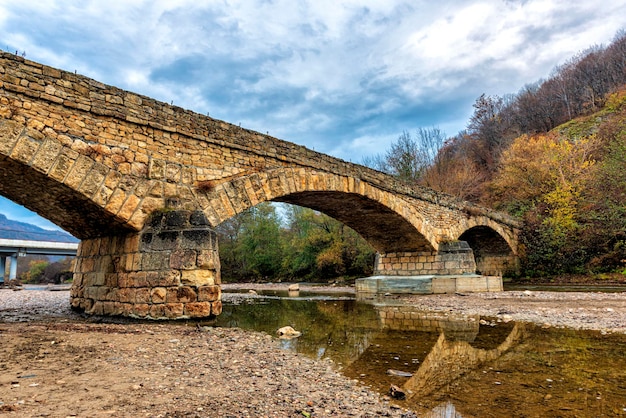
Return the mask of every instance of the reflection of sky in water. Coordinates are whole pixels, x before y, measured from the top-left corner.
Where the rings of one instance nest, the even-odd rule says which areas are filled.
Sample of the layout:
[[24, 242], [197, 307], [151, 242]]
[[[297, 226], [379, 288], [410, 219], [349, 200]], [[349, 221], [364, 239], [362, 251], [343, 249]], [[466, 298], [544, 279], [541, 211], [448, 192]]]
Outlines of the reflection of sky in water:
[[[305, 354], [316, 359], [331, 358], [346, 376], [359, 380], [382, 394], [388, 394], [390, 383], [402, 387], [409, 378], [389, 375], [389, 369], [415, 373], [432, 362], [434, 348], [443, 330], [450, 347], [475, 353], [491, 352], [503, 343], [512, 332], [515, 324], [487, 320], [481, 325], [478, 317], [464, 318], [449, 312], [437, 314], [437, 321], [433, 320], [433, 313], [412, 312], [410, 307], [399, 309], [406, 318], [393, 322], [382, 317], [389, 316], [389, 307], [376, 306], [350, 300], [334, 300], [330, 297], [283, 298], [274, 295], [261, 301], [256, 298], [237, 305], [224, 303], [224, 311], [215, 321], [215, 325], [237, 327], [265, 332], [274, 336], [279, 327], [290, 326], [303, 333], [299, 338], [278, 340], [281, 348]], [[513, 416], [523, 411], [529, 416], [557, 416], [566, 411], [572, 416], [601, 416], [609, 411], [618, 416], [626, 411], [626, 390], [623, 385], [626, 379], [626, 335], [612, 335], [563, 329], [543, 329], [528, 324], [524, 329], [524, 337], [496, 358], [478, 362], [432, 393], [420, 397], [419, 404], [409, 400], [402, 403], [427, 417], [482, 416], [487, 410], [490, 415]], [[447, 368], [463, 369], [462, 364], [468, 364], [468, 360], [455, 360], [451, 357], [446, 359], [460, 364], [447, 364]], [[403, 323], [412, 325], [403, 328]]]

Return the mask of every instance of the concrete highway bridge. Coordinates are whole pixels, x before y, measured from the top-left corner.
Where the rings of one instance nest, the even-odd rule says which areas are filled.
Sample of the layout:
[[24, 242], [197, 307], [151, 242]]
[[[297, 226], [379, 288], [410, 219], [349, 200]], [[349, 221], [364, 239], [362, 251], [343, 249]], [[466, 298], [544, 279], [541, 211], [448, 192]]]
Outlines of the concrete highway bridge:
[[0, 194], [47, 218], [81, 240], [76, 258], [71, 306], [88, 313], [156, 318], [202, 317], [221, 313], [218, 242], [214, 229], [220, 223], [263, 201], [285, 202], [319, 210], [353, 228], [378, 251], [374, 273], [378, 278], [443, 277], [448, 281], [442, 291], [454, 291], [456, 278], [486, 277], [517, 268], [518, 222], [510, 217], [425, 188], [405, 185], [389, 175], [287, 142], [117, 88], [77, 74], [53, 68], [7, 53], [0, 53]]
[[0, 239], [0, 284], [5, 282], [6, 267], [9, 266], [9, 271], [8, 280], [12, 280], [16, 278], [17, 268], [17, 257], [29, 254], [47, 255], [68, 256], [76, 256], [79, 243], [59, 242], [10, 239]]

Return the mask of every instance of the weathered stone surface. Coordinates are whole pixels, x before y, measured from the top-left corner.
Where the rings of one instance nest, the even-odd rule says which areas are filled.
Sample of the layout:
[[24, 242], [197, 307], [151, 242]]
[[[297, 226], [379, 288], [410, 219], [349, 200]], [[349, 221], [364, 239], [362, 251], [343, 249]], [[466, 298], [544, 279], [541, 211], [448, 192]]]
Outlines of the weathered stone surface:
[[186, 270], [181, 272], [181, 283], [196, 286], [209, 285], [215, 285], [215, 272], [211, 270]]
[[186, 303], [184, 310], [185, 315], [193, 318], [206, 317], [211, 315], [211, 302], [192, 302], [190, 303]]
[[218, 315], [222, 313], [222, 304], [221, 300], [217, 300], [219, 301], [212, 302], [211, 305], [211, 314], [214, 315]]
[[197, 294], [197, 299], [202, 302], [207, 301], [212, 302], [220, 300], [221, 292], [220, 286], [216, 285], [210, 286], [202, 286], [198, 287]]
[[164, 309], [165, 315], [168, 318], [179, 318], [183, 316], [184, 310], [184, 304], [182, 303], [168, 303], [164, 305]]
[[202, 269], [213, 270], [219, 268], [219, 257], [217, 251], [211, 250], [200, 250], [197, 255], [197, 266]]
[[151, 302], [155, 304], [158, 304], [163, 303], [166, 301], [167, 291], [165, 288], [161, 287], [156, 287], [158, 288], [152, 288], [151, 293]]
[[180, 270], [188, 270], [196, 268], [197, 254], [195, 250], [189, 249], [179, 249], [171, 253], [170, 260], [170, 268]]
[[438, 276], [434, 275], [412, 276], [375, 276], [356, 280], [355, 283], [357, 298], [368, 299], [373, 295], [392, 294], [434, 294], [451, 293], [478, 292], [496, 292], [502, 290], [502, 278], [494, 276], [487, 277], [475, 274], [463, 274], [461, 275], [442, 275]]
[[197, 298], [196, 292], [189, 286], [179, 286], [181, 287], [171, 288], [167, 290], [167, 303], [181, 302], [179, 303], [196, 302]]

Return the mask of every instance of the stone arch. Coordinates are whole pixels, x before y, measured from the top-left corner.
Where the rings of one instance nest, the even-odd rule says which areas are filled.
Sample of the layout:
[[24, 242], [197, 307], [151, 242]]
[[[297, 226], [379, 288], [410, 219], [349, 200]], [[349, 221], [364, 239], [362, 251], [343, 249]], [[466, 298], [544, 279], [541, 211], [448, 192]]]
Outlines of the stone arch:
[[80, 152], [72, 148], [72, 142], [65, 144], [19, 122], [0, 119], [0, 194], [50, 220], [81, 240], [107, 236], [113, 236], [140, 231], [146, 219], [153, 210], [164, 206], [161, 182], [141, 176], [122, 173], [98, 161], [96, 155], [89, 152], [94, 149], [84, 143]]
[[211, 224], [215, 226], [257, 204], [262, 202], [273, 201], [294, 204], [320, 211], [346, 224], [366, 239], [380, 253], [419, 251], [434, 251], [439, 247], [435, 231], [429, 229], [424, 217], [398, 196], [375, 187], [355, 177], [339, 175], [307, 168], [278, 168], [246, 175], [207, 187], [200, 191], [198, 199], [207, 203], [202, 207]]
[[500, 223], [489, 217], [483, 216], [474, 216], [467, 220], [463, 230], [459, 235], [459, 240], [461, 236], [466, 235], [476, 228], [479, 230], [484, 229], [489, 231], [489, 234], [496, 234], [490, 239], [496, 239], [498, 238], [505, 241], [508, 250], [514, 254], [517, 254], [517, 248], [518, 242], [516, 228], [506, 228]]

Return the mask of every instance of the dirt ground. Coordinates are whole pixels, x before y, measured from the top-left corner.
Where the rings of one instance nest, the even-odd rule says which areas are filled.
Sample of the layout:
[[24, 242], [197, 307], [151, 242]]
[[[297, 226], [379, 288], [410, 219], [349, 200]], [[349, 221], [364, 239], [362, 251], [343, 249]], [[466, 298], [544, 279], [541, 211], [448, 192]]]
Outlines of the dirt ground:
[[[93, 416], [196, 417], [304, 417], [378, 416], [413, 417], [413, 413], [393, 405], [393, 400], [375, 393], [355, 381], [344, 377], [330, 361], [317, 361], [281, 349], [275, 336], [241, 330], [193, 326], [177, 323], [123, 321], [117, 324], [103, 318], [85, 318], [69, 310], [68, 291], [12, 291], [4, 288], [0, 293], [0, 414], [19, 417], [89, 417]], [[626, 293], [566, 293], [521, 291], [486, 294], [412, 296], [392, 299], [394, 303], [408, 303], [429, 310], [447, 310], [537, 323], [547, 326], [595, 329], [607, 332], [626, 333]], [[282, 289], [288, 285], [224, 285], [226, 292], [229, 288]], [[352, 288], [328, 288], [329, 291], [349, 292]]]

